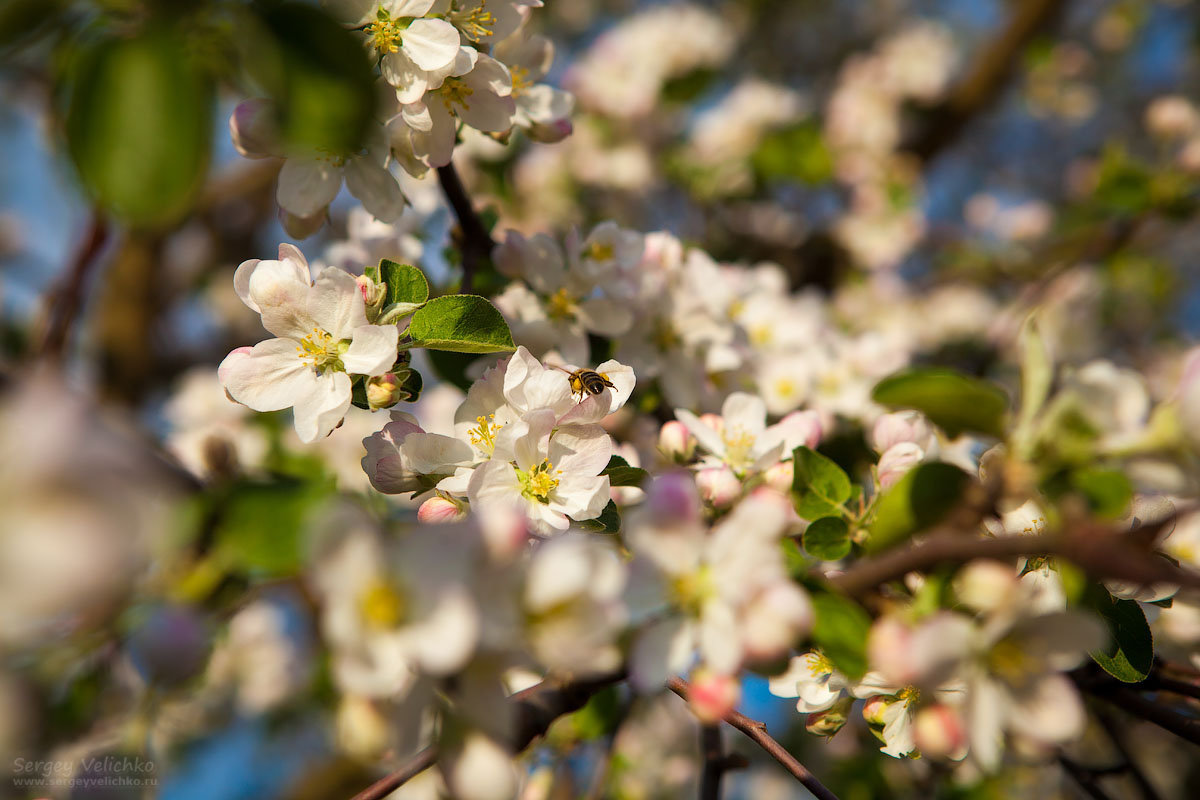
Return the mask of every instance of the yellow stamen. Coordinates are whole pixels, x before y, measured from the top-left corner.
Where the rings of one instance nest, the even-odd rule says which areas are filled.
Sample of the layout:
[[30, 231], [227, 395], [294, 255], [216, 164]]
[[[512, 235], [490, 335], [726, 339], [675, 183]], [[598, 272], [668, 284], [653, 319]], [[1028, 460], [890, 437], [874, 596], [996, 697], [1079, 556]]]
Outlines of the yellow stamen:
[[381, 579], [377, 579], [368, 586], [359, 599], [360, 612], [364, 621], [371, 627], [379, 629], [395, 628], [403, 621], [406, 611], [406, 601], [402, 594], [391, 584]]
[[494, 451], [496, 434], [503, 425], [494, 422], [494, 414], [486, 416], [476, 416], [477, 427], [469, 429], [468, 433], [471, 443], [483, 451], [489, 454]]

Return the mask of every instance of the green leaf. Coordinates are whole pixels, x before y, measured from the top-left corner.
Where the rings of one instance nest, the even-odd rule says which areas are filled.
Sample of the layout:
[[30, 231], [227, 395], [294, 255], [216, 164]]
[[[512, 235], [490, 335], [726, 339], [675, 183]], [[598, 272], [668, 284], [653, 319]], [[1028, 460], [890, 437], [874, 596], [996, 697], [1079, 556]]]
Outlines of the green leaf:
[[413, 314], [408, 331], [415, 345], [433, 350], [445, 350], [462, 353], [488, 353], [513, 351], [515, 347], [508, 326], [500, 312], [485, 298], [472, 295], [448, 295], [431, 300]]
[[178, 32], [163, 28], [147, 28], [132, 38], [108, 38], [99, 41], [83, 54], [75, 71], [65, 124], [68, 151], [87, 190], [103, 208], [134, 227], [160, 227], [180, 219], [189, 209], [207, 172], [213, 123], [214, 89], [210, 79], [189, 54], [189, 42]]
[[866, 644], [871, 622], [870, 617], [862, 607], [846, 597], [829, 593], [815, 593], [812, 598], [815, 614], [815, 622], [812, 636], [814, 641], [839, 670], [852, 680], [861, 679], [867, 670]]
[[1138, 603], [1133, 600], [1115, 598], [1101, 585], [1092, 583], [1084, 594], [1084, 605], [1098, 612], [1108, 628], [1111, 640], [1107, 646], [1090, 654], [1094, 661], [1112, 676], [1123, 682], [1136, 683], [1145, 679], [1149, 674], [1154, 659], [1152, 634], [1144, 614]]
[[837, 464], [825, 456], [802, 445], [794, 450], [793, 499], [797, 513], [803, 518], [811, 520], [826, 516], [842, 514], [842, 505], [851, 496], [851, 484], [848, 476]]
[[601, 512], [600, 516], [594, 519], [581, 521], [577, 523], [583, 530], [609, 534], [619, 533], [621, 526], [621, 520], [619, 511], [614, 501], [610, 500]]
[[331, 490], [329, 485], [296, 481], [280, 481], [272, 483], [247, 482], [235, 487], [221, 509], [215, 536], [214, 553], [219, 560], [243, 571], [258, 575], [275, 576], [293, 574], [303, 566], [305, 551], [304, 531], [310, 513], [328, 498]]
[[932, 462], [918, 465], [907, 473], [880, 497], [866, 546], [867, 552], [877, 552], [905, 541], [916, 533], [927, 529], [940, 522], [951, 509], [958, 504], [971, 480], [969, 475], [956, 466], [941, 462]]
[[346, 29], [321, 9], [302, 2], [265, 3], [258, 7], [263, 29], [246, 35], [254, 44], [247, 52], [249, 69], [268, 96], [275, 101], [280, 131], [287, 145], [303, 150], [318, 150], [336, 154], [353, 153], [362, 145], [375, 112], [376, 100], [373, 68], [359, 35]]
[[799, 544], [793, 538], [784, 538], [781, 544], [788, 573], [793, 579], [800, 581], [808, 576], [813, 564], [801, 549]]
[[649, 473], [644, 469], [632, 466], [622, 457], [618, 455], [613, 455], [605, 469], [601, 474], [609, 476], [611, 486], [626, 486], [641, 487], [649, 477]]
[[848, 524], [840, 517], [829, 516], [818, 519], [810, 523], [803, 535], [803, 545], [805, 550], [815, 557], [824, 561], [837, 561], [843, 558], [850, 552], [851, 544]]
[[1121, 471], [1086, 467], [1072, 471], [1070, 478], [1071, 486], [1085, 497], [1091, 510], [1098, 516], [1110, 519], [1120, 518], [1127, 510], [1133, 498], [1133, 488], [1126, 476]]
[[428, 280], [422, 271], [414, 266], [383, 259], [380, 263], [378, 269], [379, 280], [386, 284], [387, 292], [384, 304], [385, 308], [396, 303], [408, 304], [418, 307], [428, 301], [430, 292]]
[[980, 433], [998, 438], [1003, 436], [1005, 415], [1008, 405], [1006, 393], [992, 383], [943, 368], [922, 368], [905, 370], [882, 380], [873, 390], [872, 397], [879, 404], [894, 408], [917, 409], [953, 438], [964, 432]]
[[1019, 341], [1021, 353], [1021, 405], [1018, 423], [1018, 429], [1028, 436], [1036, 416], [1043, 406], [1049, 394], [1054, 374], [1053, 362], [1045, 342], [1042, 336], [1035, 316], [1029, 315], [1021, 331]]
[[768, 180], [794, 180], [809, 184], [821, 184], [831, 179], [833, 172], [833, 160], [825, 141], [820, 127], [814, 123], [808, 122], [767, 133], [751, 157], [751, 162], [757, 174]]

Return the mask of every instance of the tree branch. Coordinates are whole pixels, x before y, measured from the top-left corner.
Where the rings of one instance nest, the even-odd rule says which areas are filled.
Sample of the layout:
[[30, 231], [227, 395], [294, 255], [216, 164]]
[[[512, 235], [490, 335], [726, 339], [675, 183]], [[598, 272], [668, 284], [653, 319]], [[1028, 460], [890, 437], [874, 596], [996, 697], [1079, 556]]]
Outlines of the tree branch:
[[[599, 691], [624, 679], [624, 670], [586, 680], [564, 683], [548, 680], [513, 695], [509, 700], [513, 705], [514, 725], [508, 743], [513, 753], [520, 753], [535, 739], [543, 734], [557, 718], [580, 709]], [[437, 762], [439, 756], [436, 744], [427, 747], [412, 757], [399, 768], [354, 796], [351, 800], [380, 800]]]
[[1095, 772], [1076, 763], [1064, 755], [1059, 754], [1058, 760], [1065, 773], [1070, 776], [1084, 793], [1095, 800], [1111, 800], [1108, 794], [1098, 785]]
[[1127, 771], [1138, 786], [1144, 800], [1159, 800], [1159, 796], [1156, 790], [1137, 763], [1125, 740], [1124, 733], [1112, 715], [1097, 708], [1096, 712], [1101, 722], [1101, 726], [1112, 744], [1124, 761], [1123, 768]]
[[98, 257], [109, 237], [109, 229], [106, 219], [99, 210], [94, 209], [86, 234], [66, 272], [47, 296], [46, 301], [44, 332], [38, 350], [44, 358], [57, 359], [62, 357], [69, 338], [71, 329], [83, 304], [84, 289], [91, 271], [98, 262]]
[[1006, 26], [982, 51], [963, 77], [938, 104], [924, 109], [920, 123], [902, 142], [900, 149], [911, 153], [924, 161], [930, 160], [957, 139], [971, 119], [992, 103], [1000, 94], [1014, 70], [1020, 53], [1039, 31], [1049, 24], [1065, 5], [1064, 0], [1019, 0]]
[[490, 257], [495, 244], [474, 208], [453, 163], [437, 168], [439, 183], [458, 220], [461, 233], [459, 244], [461, 250], [463, 271], [460, 292], [470, 294], [475, 275]]
[[[766, 724], [752, 719], [734, 710], [724, 717], [725, 722], [741, 732], [761, 747], [779, 763], [819, 800], [838, 800], [836, 795], [826, 787], [776, 740], [767, 733]], [[687, 700], [689, 688], [687, 682], [677, 677], [673, 677], [668, 680], [667, 687], [683, 699]]]
[[1191, 743], [1200, 745], [1200, 720], [1181, 714], [1174, 708], [1146, 698], [1139, 694], [1133, 685], [1118, 684], [1114, 681], [1076, 675], [1076, 683], [1085, 691], [1103, 701], [1134, 716], [1151, 723]]
[[[1008, 561], [1022, 556], [1033, 557], [1051, 556], [1064, 558], [1080, 567], [1095, 578], [1117, 579], [1143, 585], [1169, 583], [1200, 589], [1200, 574], [1177, 566], [1158, 556], [1144, 544], [1144, 537], [1136, 537], [1086, 520], [1073, 524], [1059, 533], [979, 538], [968, 532], [946, 528], [936, 531], [920, 542], [862, 561], [840, 574], [829, 578], [829, 584], [851, 596], [863, 596], [882, 584], [899, 579], [909, 572], [924, 570], [943, 564], [960, 564], [976, 559]], [[1168, 519], [1178, 519], [1179, 513]]]
[[721, 779], [725, 769], [723, 759], [721, 734], [719, 725], [703, 724], [700, 727], [700, 750], [703, 763], [703, 768], [700, 782], [699, 795], [700, 800], [720, 800]]

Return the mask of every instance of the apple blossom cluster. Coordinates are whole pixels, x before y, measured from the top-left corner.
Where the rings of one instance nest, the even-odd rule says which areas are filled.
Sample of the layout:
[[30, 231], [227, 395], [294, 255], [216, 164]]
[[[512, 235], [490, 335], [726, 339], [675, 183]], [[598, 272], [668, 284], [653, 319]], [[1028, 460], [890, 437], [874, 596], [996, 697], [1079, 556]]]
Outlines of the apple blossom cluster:
[[399, 218], [407, 200], [391, 167], [393, 161], [413, 177], [449, 164], [463, 125], [504, 141], [517, 128], [536, 141], [556, 142], [570, 134], [574, 97], [543, 82], [555, 56], [551, 40], [529, 32], [526, 25], [533, 9], [543, 6], [541, 0], [327, 0], [326, 7], [347, 27], [361, 34], [362, 44], [379, 68], [380, 93], [386, 97], [378, 119], [372, 121], [361, 149], [351, 154], [290, 149], [274, 126], [275, 110], [270, 100], [256, 98], [243, 101], [232, 114], [229, 125], [235, 147], [246, 158], [284, 157], [276, 194], [286, 229], [296, 236], [308, 236], [324, 224], [328, 207], [344, 184], [374, 218], [391, 223]]

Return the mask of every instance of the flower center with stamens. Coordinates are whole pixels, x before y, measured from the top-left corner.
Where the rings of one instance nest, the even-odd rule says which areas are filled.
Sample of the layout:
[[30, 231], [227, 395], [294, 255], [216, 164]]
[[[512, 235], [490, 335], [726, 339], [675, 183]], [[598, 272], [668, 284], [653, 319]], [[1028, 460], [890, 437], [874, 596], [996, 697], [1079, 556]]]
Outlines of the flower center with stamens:
[[749, 462], [754, 443], [754, 437], [739, 426], [732, 426], [722, 433], [722, 438], [726, 447], [726, 462], [732, 466], [742, 466]]
[[376, 20], [366, 25], [366, 31], [371, 40], [372, 47], [379, 53], [396, 53], [402, 44], [402, 32], [412, 23], [412, 18], [402, 17], [393, 19], [385, 9], [379, 8], [377, 12]]
[[296, 349], [297, 353], [301, 360], [309, 363], [321, 374], [330, 371], [346, 371], [341, 359], [349, 344], [347, 340], [334, 340], [331, 334], [320, 328], [314, 328], [312, 332], [303, 338]]
[[486, 10], [486, 0], [481, 0], [478, 7], [468, 11], [455, 11], [447, 15], [450, 21], [469, 39], [476, 42], [485, 37], [491, 36], [496, 19], [492, 13]]
[[652, 335], [652, 339], [655, 345], [660, 352], [666, 352], [680, 345], [682, 340], [676, 330], [668, 321], [662, 320], [658, 320], [654, 325]]
[[987, 664], [993, 673], [1014, 685], [1019, 685], [1028, 679], [1032, 666], [1030, 657], [1018, 642], [1011, 638], [1004, 638], [997, 642], [987, 654]]
[[457, 104], [464, 110], [469, 110], [470, 106], [467, 102], [467, 98], [474, 94], [474, 89], [458, 78], [447, 78], [437, 91], [441, 94], [446, 110], [453, 113], [452, 104]]
[[573, 317], [577, 308], [574, 298], [568, 293], [566, 289], [559, 289], [556, 293], [547, 298], [546, 305], [546, 311], [551, 320], [561, 320]]
[[397, 627], [404, 620], [407, 604], [405, 598], [397, 588], [385, 580], [377, 579], [370, 583], [359, 597], [359, 611], [368, 626], [377, 629], [388, 629]]
[[494, 451], [496, 434], [503, 424], [494, 422], [495, 414], [486, 416], [476, 416], [477, 425], [468, 431], [468, 435], [472, 444], [482, 451], [490, 455]]
[[695, 616], [700, 616], [705, 602], [716, 595], [716, 586], [710, 566], [704, 565], [696, 570], [677, 577], [670, 584], [670, 594], [676, 606], [688, 614]]
[[527, 472], [518, 469], [516, 470], [521, 487], [522, 495], [529, 499], [536, 500], [542, 503], [548, 503], [550, 495], [559, 485], [559, 480], [556, 476], [562, 474], [560, 470], [554, 470], [552, 463], [547, 460]]
[[830, 676], [834, 670], [833, 665], [829, 658], [820, 653], [813, 652], [807, 657], [808, 667], [811, 674], [818, 678]]
[[529, 78], [529, 70], [524, 67], [513, 65], [509, 67], [511, 76], [512, 86], [512, 90], [511, 95], [515, 98], [523, 91], [533, 85], [533, 81]]
[[601, 242], [592, 242], [585, 253], [588, 258], [598, 261], [604, 261], [611, 260], [615, 254], [615, 248], [611, 243]]

